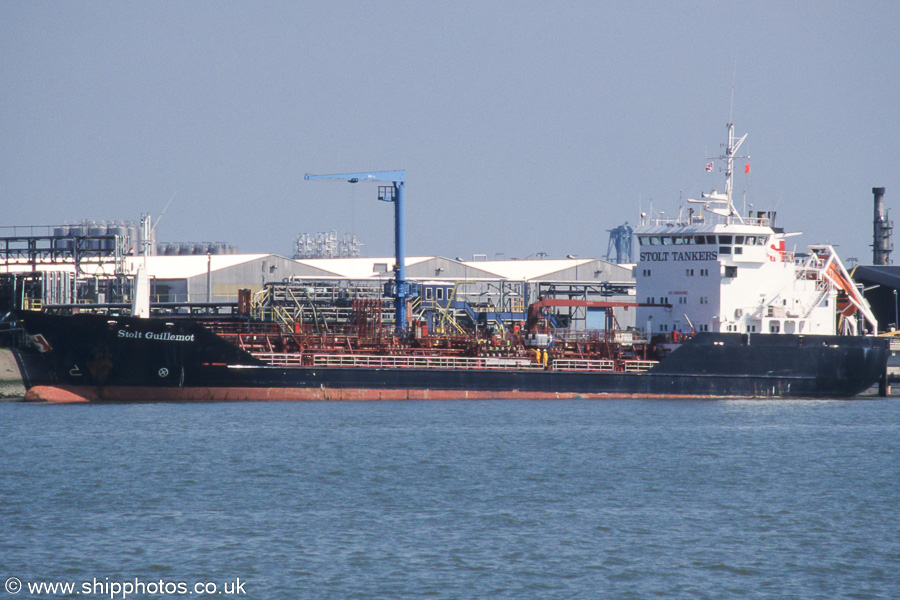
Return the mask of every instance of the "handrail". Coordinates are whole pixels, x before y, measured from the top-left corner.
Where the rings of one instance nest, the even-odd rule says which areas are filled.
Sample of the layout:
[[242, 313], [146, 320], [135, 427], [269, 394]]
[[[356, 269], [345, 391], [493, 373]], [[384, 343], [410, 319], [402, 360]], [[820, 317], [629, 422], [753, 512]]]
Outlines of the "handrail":
[[401, 368], [414, 368], [466, 370], [475, 369], [542, 370], [543, 366], [527, 358], [518, 357], [504, 358], [484, 358], [440, 356], [392, 356], [343, 354], [345, 355], [313, 355], [313, 365], [327, 367]]
[[607, 359], [596, 360], [582, 359], [557, 359], [552, 362], [552, 370], [579, 371], [590, 371], [615, 372], [615, 361]]
[[[455, 370], [520, 370], [531, 371], [544, 370], [543, 365], [525, 357], [465, 357], [443, 356], [401, 356], [342, 354], [307, 355], [311, 360], [311, 366], [318, 367], [368, 368], [375, 369], [432, 369]], [[616, 372], [616, 361], [608, 359], [593, 360], [587, 359], [557, 359], [551, 362], [550, 371]], [[272, 366], [303, 366], [304, 356], [296, 353], [254, 352], [253, 356]], [[622, 363], [625, 372], [638, 373], [646, 371], [656, 365], [658, 361], [636, 360], [629, 360]]]
[[644, 372], [654, 367], [659, 361], [639, 360], [628, 360], [623, 362], [625, 372], [636, 373]]

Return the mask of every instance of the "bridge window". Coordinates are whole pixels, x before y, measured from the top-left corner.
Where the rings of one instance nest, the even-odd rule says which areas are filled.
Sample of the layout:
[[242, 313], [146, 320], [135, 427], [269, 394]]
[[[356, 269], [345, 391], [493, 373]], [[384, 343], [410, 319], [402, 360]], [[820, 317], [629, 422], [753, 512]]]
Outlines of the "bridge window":
[[732, 236], [730, 235], [722, 235], [718, 236], [719, 240], [719, 244], [726, 245], [724, 244], [731, 245], [732, 243]]

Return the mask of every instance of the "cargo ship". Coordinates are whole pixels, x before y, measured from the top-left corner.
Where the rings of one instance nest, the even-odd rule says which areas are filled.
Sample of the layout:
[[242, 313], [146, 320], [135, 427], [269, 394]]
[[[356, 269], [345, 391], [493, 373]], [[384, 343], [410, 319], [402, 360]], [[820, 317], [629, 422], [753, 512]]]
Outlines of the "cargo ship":
[[[736, 140], [731, 122], [724, 154], [725, 189], [704, 194], [673, 220], [644, 215], [635, 233], [640, 255], [635, 268], [636, 302], [614, 302], [545, 298], [531, 304], [521, 320], [496, 329], [474, 327], [437, 333], [407, 319], [409, 304], [418, 294], [399, 266], [391, 292], [398, 316], [390, 326], [383, 325], [379, 301], [353, 298], [347, 325], [323, 330], [300, 319], [274, 318], [255, 311], [248, 291], [241, 296], [235, 314], [228, 318], [112, 316], [86, 313], [66, 315], [20, 310], [16, 315], [41, 362], [28, 379], [27, 400], [61, 402], [468, 399], [531, 398], [686, 397], [723, 398], [851, 397], [886, 381], [888, 341], [877, 336], [878, 323], [832, 247], [814, 244], [803, 254], [788, 251], [785, 240], [794, 235], [777, 226], [775, 212], [738, 213], [732, 201], [734, 162], [746, 135]], [[570, 331], [554, 327], [553, 309], [573, 305], [606, 311], [606, 327], [591, 331]], [[636, 310], [637, 327], [618, 328], [616, 311]], [[398, 265], [403, 265], [402, 244], [398, 237]]]

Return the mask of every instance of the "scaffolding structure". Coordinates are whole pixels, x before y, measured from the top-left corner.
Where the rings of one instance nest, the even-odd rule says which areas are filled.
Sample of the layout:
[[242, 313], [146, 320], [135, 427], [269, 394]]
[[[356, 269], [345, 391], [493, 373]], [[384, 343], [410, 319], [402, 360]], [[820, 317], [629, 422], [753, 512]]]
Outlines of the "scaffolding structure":
[[295, 243], [295, 252], [293, 258], [298, 259], [341, 258], [352, 258], [359, 257], [362, 244], [353, 233], [346, 233], [339, 239], [336, 231], [332, 230], [328, 232], [320, 232], [315, 234], [303, 233], [299, 234]]
[[87, 301], [100, 303], [125, 300], [131, 294], [131, 283], [125, 272], [125, 257], [135, 242], [129, 228], [125, 225], [112, 227], [105, 224], [101, 226], [4, 227], [0, 229], [0, 301], [9, 307], [40, 308], [40, 304], [74, 304]]

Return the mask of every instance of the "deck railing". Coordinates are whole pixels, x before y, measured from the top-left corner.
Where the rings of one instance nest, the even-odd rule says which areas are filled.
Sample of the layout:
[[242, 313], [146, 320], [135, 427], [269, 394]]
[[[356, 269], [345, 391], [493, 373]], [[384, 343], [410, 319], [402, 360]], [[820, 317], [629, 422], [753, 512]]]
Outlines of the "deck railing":
[[505, 358], [485, 358], [441, 356], [393, 356], [345, 354], [341, 355], [313, 355], [313, 365], [327, 367], [397, 368], [442, 369], [461, 370], [476, 369], [541, 370], [543, 366], [528, 359], [515, 357]]
[[[311, 365], [317, 367], [328, 367], [394, 369], [496, 370], [544, 370], [543, 365], [528, 358], [518, 357], [464, 357], [442, 356], [395, 356], [343, 354], [311, 355]], [[550, 364], [550, 370], [561, 371], [604, 372], [617, 372], [616, 362], [608, 359], [555, 359]], [[302, 355], [290, 353], [258, 352], [252, 354], [257, 358], [272, 366], [300, 366], [304, 363]], [[625, 372], [644, 372], [656, 365], [657, 361], [637, 360], [629, 360], [622, 363]]]
[[615, 372], [615, 361], [606, 359], [602, 360], [572, 359], [557, 359], [552, 362], [553, 370], [574, 371], [590, 371]]
[[634, 373], [644, 372], [650, 369], [656, 365], [659, 361], [637, 360], [629, 360], [623, 362], [625, 372]]

